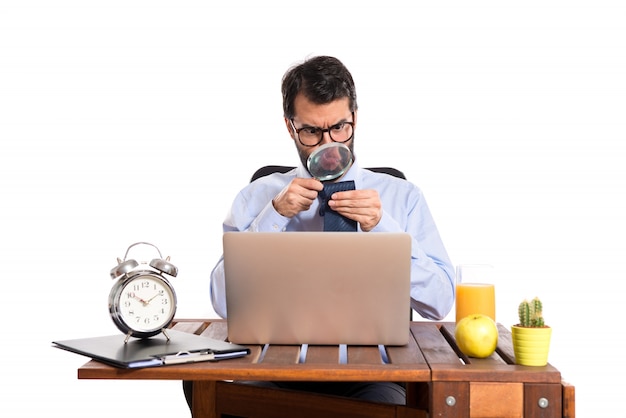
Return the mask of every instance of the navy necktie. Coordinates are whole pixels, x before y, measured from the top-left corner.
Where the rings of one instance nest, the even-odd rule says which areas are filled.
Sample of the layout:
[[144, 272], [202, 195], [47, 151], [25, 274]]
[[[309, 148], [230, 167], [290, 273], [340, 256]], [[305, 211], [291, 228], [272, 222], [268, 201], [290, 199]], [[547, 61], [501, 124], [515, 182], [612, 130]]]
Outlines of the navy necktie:
[[357, 222], [347, 218], [332, 210], [328, 204], [328, 202], [333, 193], [341, 191], [351, 190], [355, 190], [355, 185], [354, 181], [342, 181], [344, 182], [330, 183], [325, 183], [324, 188], [320, 193], [321, 201], [319, 213], [324, 217], [324, 231], [344, 231], [357, 232]]

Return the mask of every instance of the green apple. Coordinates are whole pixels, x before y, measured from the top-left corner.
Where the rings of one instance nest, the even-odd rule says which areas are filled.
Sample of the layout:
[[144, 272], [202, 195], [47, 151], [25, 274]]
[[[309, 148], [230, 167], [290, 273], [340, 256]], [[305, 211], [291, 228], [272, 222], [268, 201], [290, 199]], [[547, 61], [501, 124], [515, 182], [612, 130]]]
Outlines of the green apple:
[[481, 314], [472, 314], [463, 318], [457, 323], [455, 331], [455, 336], [457, 344], [460, 350], [469, 357], [482, 358], [489, 357], [496, 349], [498, 337], [498, 330], [496, 324], [489, 316]]

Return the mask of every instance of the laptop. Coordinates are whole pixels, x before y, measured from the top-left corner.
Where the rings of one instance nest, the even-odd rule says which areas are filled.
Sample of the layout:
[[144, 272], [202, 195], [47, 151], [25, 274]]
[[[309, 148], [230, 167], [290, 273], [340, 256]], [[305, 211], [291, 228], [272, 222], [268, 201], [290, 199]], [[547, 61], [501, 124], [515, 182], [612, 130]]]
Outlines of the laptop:
[[239, 344], [390, 345], [404, 345], [408, 343], [410, 315], [410, 272], [411, 236], [405, 233], [317, 232], [226, 232], [223, 237], [228, 335], [229, 341]]

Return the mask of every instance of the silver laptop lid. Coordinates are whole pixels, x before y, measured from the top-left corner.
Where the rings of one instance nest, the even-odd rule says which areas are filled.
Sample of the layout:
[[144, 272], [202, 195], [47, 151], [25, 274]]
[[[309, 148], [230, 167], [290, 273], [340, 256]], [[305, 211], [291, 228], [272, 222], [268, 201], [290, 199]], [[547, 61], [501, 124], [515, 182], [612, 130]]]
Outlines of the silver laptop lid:
[[243, 344], [305, 344], [403, 345], [408, 342], [410, 314], [410, 265], [411, 235], [404, 233], [296, 232], [269, 233], [229, 232], [223, 236], [226, 288], [228, 333], [230, 341]]

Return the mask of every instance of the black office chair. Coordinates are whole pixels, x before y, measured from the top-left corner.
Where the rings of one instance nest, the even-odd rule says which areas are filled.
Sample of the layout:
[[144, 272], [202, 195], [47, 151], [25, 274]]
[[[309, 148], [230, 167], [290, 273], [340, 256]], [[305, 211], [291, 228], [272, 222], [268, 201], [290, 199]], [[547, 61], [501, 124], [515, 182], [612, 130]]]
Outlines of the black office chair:
[[[291, 166], [273, 165], [268, 165], [258, 169], [252, 176], [251, 182], [261, 177], [263, 177], [273, 173], [285, 173], [295, 168], [296, 167]], [[404, 173], [394, 168], [388, 167], [372, 167], [367, 169], [371, 171], [376, 172], [388, 174], [406, 180]]]

